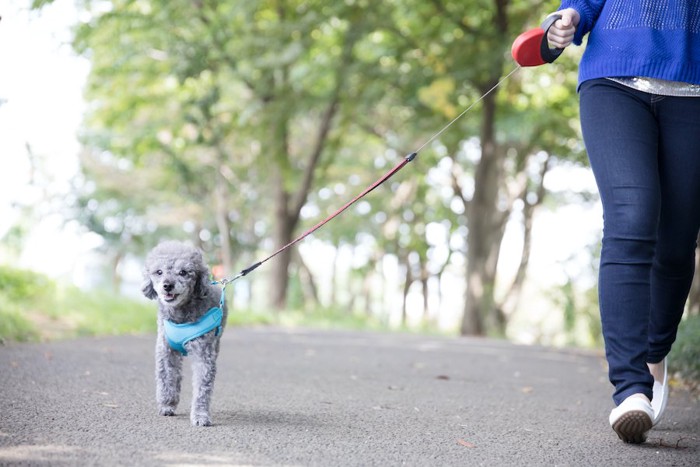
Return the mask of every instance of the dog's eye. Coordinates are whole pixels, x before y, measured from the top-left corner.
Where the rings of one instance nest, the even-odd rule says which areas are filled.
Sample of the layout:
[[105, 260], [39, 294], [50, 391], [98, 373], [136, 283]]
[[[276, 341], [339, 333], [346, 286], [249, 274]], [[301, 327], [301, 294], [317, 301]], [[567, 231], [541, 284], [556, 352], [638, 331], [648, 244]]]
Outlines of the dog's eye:
[[160, 270], [156, 270], [154, 274], [159, 276], [162, 275], [163, 271], [159, 269]]
[[186, 274], [188, 274], [186, 270], [180, 270], [178, 274], [183, 277], [188, 275]]

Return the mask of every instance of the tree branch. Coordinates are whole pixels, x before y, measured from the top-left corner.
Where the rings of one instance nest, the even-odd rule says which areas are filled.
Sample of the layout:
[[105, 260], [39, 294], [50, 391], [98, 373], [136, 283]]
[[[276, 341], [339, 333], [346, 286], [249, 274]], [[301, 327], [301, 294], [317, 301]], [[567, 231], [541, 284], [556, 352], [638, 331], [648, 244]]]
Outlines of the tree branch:
[[520, 198], [523, 202], [523, 222], [524, 226], [523, 237], [523, 247], [519, 265], [515, 276], [499, 307], [504, 312], [512, 312], [517, 309], [517, 305], [526, 275], [526, 273], [529, 263], [531, 248], [531, 240], [534, 212], [536, 207], [542, 204], [546, 191], [544, 184], [545, 176], [550, 167], [551, 156], [548, 152], [547, 158], [540, 167], [538, 183], [536, 189], [536, 202], [527, 202], [527, 196], [528, 190], [524, 189], [521, 194]]

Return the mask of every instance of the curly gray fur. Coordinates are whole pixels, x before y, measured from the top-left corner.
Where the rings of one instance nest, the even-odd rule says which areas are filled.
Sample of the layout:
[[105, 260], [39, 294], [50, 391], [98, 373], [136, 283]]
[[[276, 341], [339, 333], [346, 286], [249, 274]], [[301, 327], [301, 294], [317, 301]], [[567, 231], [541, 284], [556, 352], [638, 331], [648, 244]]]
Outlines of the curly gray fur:
[[[158, 300], [158, 330], [156, 344], [156, 398], [160, 415], [173, 416], [179, 402], [182, 377], [182, 355], [170, 347], [165, 336], [163, 320], [166, 319], [178, 324], [195, 322], [209, 310], [219, 305], [222, 289], [209, 283], [209, 271], [199, 250], [180, 242], [168, 241], [160, 244], [149, 253], [146, 259], [142, 291], [146, 297]], [[192, 426], [211, 426], [210, 407], [216, 372], [216, 361], [219, 350], [221, 333], [217, 336], [214, 330], [185, 344], [188, 355], [192, 357], [193, 396], [190, 415]], [[224, 305], [223, 312], [222, 329], [226, 322], [227, 309]]]

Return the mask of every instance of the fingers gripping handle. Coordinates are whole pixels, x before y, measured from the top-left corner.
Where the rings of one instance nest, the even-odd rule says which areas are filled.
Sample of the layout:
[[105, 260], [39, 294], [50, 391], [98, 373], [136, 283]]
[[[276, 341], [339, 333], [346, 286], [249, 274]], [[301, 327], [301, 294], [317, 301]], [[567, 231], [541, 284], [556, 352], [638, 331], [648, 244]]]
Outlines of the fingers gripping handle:
[[541, 26], [541, 28], [544, 32], [540, 46], [540, 53], [543, 60], [547, 63], [552, 63], [560, 56], [564, 49], [550, 47], [547, 38], [549, 30], [554, 24], [558, 20], [562, 18], [562, 15], [558, 14], [554, 14], [545, 19]]

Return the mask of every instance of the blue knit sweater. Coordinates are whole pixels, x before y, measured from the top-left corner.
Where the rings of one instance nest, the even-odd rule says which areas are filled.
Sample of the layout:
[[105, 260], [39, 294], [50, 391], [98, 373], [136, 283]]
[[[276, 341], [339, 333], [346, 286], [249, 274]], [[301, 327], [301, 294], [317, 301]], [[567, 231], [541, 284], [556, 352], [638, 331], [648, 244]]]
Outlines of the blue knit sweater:
[[581, 45], [583, 36], [590, 32], [584, 54], [579, 67], [579, 84], [590, 79], [606, 77], [626, 77], [639, 76], [700, 84], [700, 0], [563, 0], [560, 8], [575, 8], [581, 17], [574, 39], [574, 44]]

